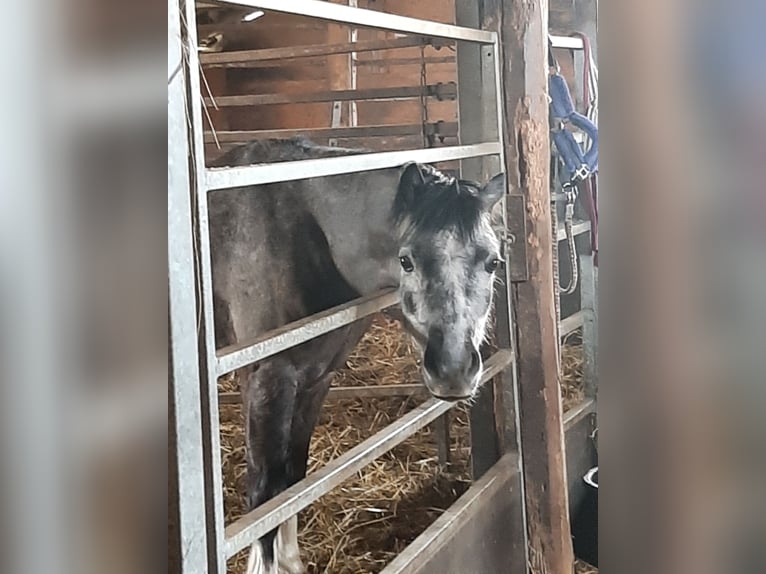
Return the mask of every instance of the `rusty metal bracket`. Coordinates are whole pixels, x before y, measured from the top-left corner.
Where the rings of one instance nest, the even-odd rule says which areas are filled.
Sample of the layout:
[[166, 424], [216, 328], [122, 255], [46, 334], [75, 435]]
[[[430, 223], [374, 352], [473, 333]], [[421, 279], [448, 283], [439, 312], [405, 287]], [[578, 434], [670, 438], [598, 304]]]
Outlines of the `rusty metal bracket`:
[[508, 263], [511, 282], [525, 282], [529, 280], [526, 246], [526, 200], [524, 195], [518, 194], [511, 194], [506, 197], [507, 221], [508, 228], [505, 243], [505, 257]]

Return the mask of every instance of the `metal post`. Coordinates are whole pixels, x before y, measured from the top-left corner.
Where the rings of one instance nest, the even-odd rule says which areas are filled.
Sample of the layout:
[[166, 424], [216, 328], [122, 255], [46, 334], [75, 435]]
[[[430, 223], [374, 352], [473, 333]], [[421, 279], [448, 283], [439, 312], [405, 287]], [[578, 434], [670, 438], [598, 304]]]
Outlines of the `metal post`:
[[[498, 136], [496, 118], [496, 93], [492, 54], [492, 46], [484, 46], [457, 41], [459, 142], [463, 144], [495, 140]], [[494, 417], [494, 385], [486, 385], [479, 394], [470, 412], [472, 468], [474, 479], [478, 479], [499, 459], [500, 449]], [[461, 160], [460, 171], [463, 178], [479, 181], [486, 181], [500, 171], [499, 159], [494, 155], [483, 158], [472, 158]], [[457, 0], [455, 5], [457, 25], [478, 28], [480, 24], [479, 3], [465, 0]], [[498, 314], [508, 313], [501, 301], [497, 309]], [[485, 64], [484, 59], [485, 53], [488, 57]]]
[[186, 117], [186, 71], [183, 67], [179, 7], [178, 0], [168, 0], [168, 253], [170, 358], [171, 364], [168, 440], [172, 462], [169, 466], [169, 508], [169, 522], [172, 526], [168, 555], [170, 573], [201, 573], [207, 571], [206, 522], [202, 444], [202, 420], [198, 362], [198, 342], [196, 332], [197, 313], [194, 268], [191, 195]]
[[553, 270], [553, 250], [555, 246], [551, 225], [549, 189], [550, 159], [547, 91], [547, 0], [521, 3], [510, 0], [501, 0], [501, 34], [503, 46], [506, 164], [510, 185], [524, 194], [526, 201], [526, 232], [520, 239], [527, 243], [528, 281], [515, 283], [513, 289], [517, 320], [516, 324], [520, 402], [518, 406], [526, 499], [530, 570], [535, 573], [571, 574], [574, 559], [570, 534], [563, 430], [557, 359], [557, 332]]
[[587, 255], [580, 255], [580, 286], [581, 308], [583, 312], [583, 330], [584, 376], [586, 396], [590, 398], [595, 398], [598, 387], [598, 371], [597, 367], [598, 333], [597, 288], [597, 274], [598, 270], [594, 265], [592, 253]]
[[217, 382], [213, 309], [212, 276], [208, 227], [208, 194], [205, 162], [200, 73], [201, 67], [199, 62], [195, 3], [188, 0], [185, 4], [184, 19], [185, 26], [181, 31], [181, 37], [185, 42], [188, 78], [188, 108], [191, 124], [189, 157], [192, 161], [194, 178], [192, 188], [197, 203], [195, 232], [198, 251], [197, 271], [200, 282], [202, 310], [200, 324], [194, 333], [201, 333], [200, 350], [200, 374], [199, 378], [203, 432], [202, 445], [204, 468], [207, 540], [208, 546], [208, 566], [204, 572], [212, 574], [225, 574], [226, 564], [223, 551], [224, 536], [223, 488], [222, 479]]

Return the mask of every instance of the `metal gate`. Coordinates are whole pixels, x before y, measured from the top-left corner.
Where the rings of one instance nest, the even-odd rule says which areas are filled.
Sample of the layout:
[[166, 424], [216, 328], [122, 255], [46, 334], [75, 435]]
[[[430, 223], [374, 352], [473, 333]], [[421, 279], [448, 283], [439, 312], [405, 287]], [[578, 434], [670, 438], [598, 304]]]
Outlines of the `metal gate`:
[[[456, 0], [456, 26], [313, 0], [240, 0], [226, 3], [396, 32], [457, 41], [460, 146], [388, 152], [240, 167], [211, 169], [206, 167], [194, 2], [186, 2], [182, 14], [177, 0], [169, 0], [169, 171], [168, 178], [170, 305], [173, 392], [179, 501], [179, 532], [183, 572], [226, 572], [226, 560], [315, 501], [368, 464], [447, 412], [453, 405], [430, 398], [381, 431], [279, 495], [230, 524], [224, 525], [217, 378], [398, 303], [397, 292], [380, 292], [305, 318], [237, 347], [215, 351], [213, 301], [208, 228], [208, 194], [215, 190], [394, 167], [410, 161], [425, 163], [460, 160], [462, 177], [483, 181], [503, 168], [500, 46], [497, 32], [480, 29], [478, 1]], [[526, 526], [518, 440], [513, 435], [518, 427], [518, 399], [509, 290], [511, 265], [506, 266], [505, 285], [498, 289], [496, 308], [496, 352], [486, 363], [483, 386], [472, 415], [472, 456], [476, 481], [457, 503], [386, 568], [385, 572], [420, 572], [469, 571], [526, 572]], [[461, 544], [447, 544], [460, 532]]]

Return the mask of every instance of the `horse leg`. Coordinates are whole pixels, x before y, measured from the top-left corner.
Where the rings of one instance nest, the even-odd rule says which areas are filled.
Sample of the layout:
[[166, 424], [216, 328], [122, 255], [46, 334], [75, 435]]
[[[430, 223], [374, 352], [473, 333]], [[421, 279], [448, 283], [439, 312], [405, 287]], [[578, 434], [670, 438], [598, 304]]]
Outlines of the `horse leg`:
[[[318, 419], [322, 404], [329, 388], [330, 376], [325, 376], [319, 381], [310, 384], [300, 389], [296, 396], [291, 432], [287, 464], [288, 486], [293, 485], [306, 477], [310, 440]], [[293, 516], [279, 527], [276, 544], [276, 559], [280, 573], [293, 574], [301, 574], [306, 571], [301, 560], [298, 539], [298, 521], [297, 516]]]
[[[290, 441], [290, 432], [297, 386], [295, 370], [286, 366], [278, 367], [272, 364], [264, 364], [249, 376], [244, 394], [247, 464], [247, 511], [251, 510], [283, 491], [289, 485], [288, 468], [288, 453]], [[246, 574], [278, 574], [275, 545], [278, 529], [274, 529], [252, 545], [247, 567]]]

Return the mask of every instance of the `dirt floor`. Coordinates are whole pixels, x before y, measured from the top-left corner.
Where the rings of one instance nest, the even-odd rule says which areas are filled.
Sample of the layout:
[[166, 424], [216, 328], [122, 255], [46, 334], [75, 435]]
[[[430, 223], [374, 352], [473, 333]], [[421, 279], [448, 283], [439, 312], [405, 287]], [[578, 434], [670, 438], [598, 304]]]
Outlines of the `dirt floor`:
[[[470, 442], [467, 406], [459, 405], [450, 412], [451, 464], [444, 470], [439, 467], [436, 444], [430, 426], [417, 433], [299, 514], [299, 536], [303, 559], [310, 574], [362, 574], [379, 572], [464, 492], [470, 484]], [[312, 442], [309, 473], [314, 471], [394, 421], [424, 399], [398, 398], [327, 400]], [[336, 386], [419, 383], [418, 366], [409, 340], [396, 323], [380, 315], [332, 383]], [[239, 405], [226, 405], [221, 407], [221, 433], [226, 523], [242, 515], [245, 468], [243, 426]], [[562, 390], [565, 410], [583, 399], [581, 346], [566, 345], [561, 356], [565, 375]], [[245, 550], [229, 561], [229, 573], [236, 574], [244, 572], [247, 555]], [[220, 382], [221, 390], [238, 390], [237, 381], [230, 379]], [[578, 564], [577, 574], [590, 574], [597, 571]]]

